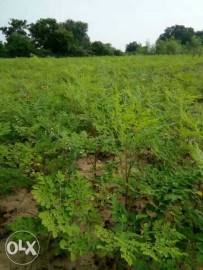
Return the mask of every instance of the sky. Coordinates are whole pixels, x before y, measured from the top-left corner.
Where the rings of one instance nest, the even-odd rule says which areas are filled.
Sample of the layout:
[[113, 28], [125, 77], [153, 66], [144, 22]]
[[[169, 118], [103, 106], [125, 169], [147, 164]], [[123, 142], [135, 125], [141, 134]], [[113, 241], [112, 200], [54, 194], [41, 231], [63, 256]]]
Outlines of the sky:
[[[6, 26], [10, 18], [25, 19], [30, 23], [42, 18], [55, 18], [59, 22], [68, 19], [72, 19], [76, 21], [80, 21], [87, 22], [89, 27], [88, 34], [90, 37], [91, 41], [99, 40], [105, 43], [110, 43], [115, 47], [124, 50], [127, 43], [134, 41], [144, 44], [148, 41], [153, 44], [166, 27], [172, 26], [176, 24], [184, 25], [187, 27], [192, 27], [196, 30], [203, 30], [203, 0], [0, 0], [0, 26]], [[3, 40], [3, 36], [0, 33], [0, 40]]]

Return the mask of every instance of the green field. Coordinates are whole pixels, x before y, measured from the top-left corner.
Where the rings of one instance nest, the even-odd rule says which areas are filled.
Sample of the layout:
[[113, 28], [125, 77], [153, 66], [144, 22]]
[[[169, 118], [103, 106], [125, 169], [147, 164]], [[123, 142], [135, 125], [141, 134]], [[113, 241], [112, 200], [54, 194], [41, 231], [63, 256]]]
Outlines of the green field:
[[193, 270], [203, 266], [203, 81], [203, 57], [179, 56], [124, 56], [118, 57], [66, 58], [0, 59], [0, 193], [2, 198], [11, 194], [14, 189], [25, 187], [32, 192], [39, 205], [39, 217], [27, 217], [16, 221], [9, 226], [10, 230], [28, 229], [37, 235], [43, 241], [51, 236], [58, 253], [65, 254], [73, 260], [91, 253], [99, 260], [101, 269], [108, 266], [107, 261], [112, 260], [109, 269], [160, 270]]

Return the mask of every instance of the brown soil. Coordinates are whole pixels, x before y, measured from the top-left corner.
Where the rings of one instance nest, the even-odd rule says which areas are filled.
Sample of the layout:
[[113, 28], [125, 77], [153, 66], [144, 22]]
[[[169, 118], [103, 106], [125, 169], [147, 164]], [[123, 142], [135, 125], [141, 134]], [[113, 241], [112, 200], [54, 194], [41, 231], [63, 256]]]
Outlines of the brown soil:
[[7, 225], [18, 218], [28, 216], [34, 215], [35, 217], [37, 214], [37, 205], [32, 195], [28, 190], [24, 189], [16, 189], [13, 194], [0, 198], [0, 212], [1, 214], [0, 219], [1, 223], [0, 230], [0, 236], [4, 235], [5, 232], [6, 234], [7, 229]]
[[[0, 270], [23, 270], [27, 269], [38, 270], [44, 270], [46, 269], [51, 270], [55, 269], [68, 270], [97, 270], [101, 269], [100, 267], [95, 264], [95, 259], [93, 255], [89, 254], [84, 257], [80, 258], [75, 262], [71, 262], [67, 255], [58, 257], [54, 255], [54, 250], [50, 250], [44, 255], [39, 256], [32, 264], [25, 266], [16, 265], [10, 261], [6, 255], [5, 250], [5, 243], [10, 233], [8, 229], [7, 225], [18, 218], [29, 216], [37, 216], [38, 208], [37, 204], [31, 192], [24, 188], [13, 190], [13, 193], [5, 196], [0, 197]], [[96, 177], [102, 175], [104, 168], [104, 164], [101, 160], [97, 159], [96, 166], [96, 172], [94, 170], [95, 166], [95, 155], [87, 155], [89, 156], [78, 159], [77, 164], [79, 171], [86, 177], [90, 179], [94, 179], [96, 173]], [[109, 216], [109, 213], [105, 212], [105, 215]], [[101, 268], [105, 270], [104, 266]]]
[[17, 189], [11, 194], [0, 198], [0, 253], [0, 270], [15, 269], [21, 269], [16, 265], [12, 265], [12, 264], [7, 257], [4, 250], [5, 242], [7, 238], [9, 233], [8, 230], [7, 225], [18, 218], [26, 216], [37, 215], [37, 205], [32, 195], [28, 190], [24, 189]]
[[100, 159], [95, 157], [95, 155], [88, 155], [88, 156], [80, 158], [77, 160], [76, 164], [78, 168], [81, 173], [81, 174], [90, 179], [91, 179], [95, 176], [101, 176], [104, 171], [105, 167], [105, 164]]
[[9, 223], [21, 217], [37, 215], [37, 204], [32, 195], [31, 192], [25, 189], [16, 189], [13, 194], [8, 195], [0, 198], [0, 261], [0, 270], [23, 270], [27, 269], [38, 270], [43, 270], [47, 269], [50, 270], [54, 269], [69, 270], [97, 270], [98, 268], [94, 263], [94, 259], [91, 253], [82, 258], [79, 258], [75, 263], [71, 262], [67, 255], [60, 257], [55, 256], [53, 250], [49, 250], [47, 254], [39, 257], [32, 264], [25, 266], [16, 265], [10, 261], [6, 255], [5, 250], [5, 243], [9, 233], [7, 226]]

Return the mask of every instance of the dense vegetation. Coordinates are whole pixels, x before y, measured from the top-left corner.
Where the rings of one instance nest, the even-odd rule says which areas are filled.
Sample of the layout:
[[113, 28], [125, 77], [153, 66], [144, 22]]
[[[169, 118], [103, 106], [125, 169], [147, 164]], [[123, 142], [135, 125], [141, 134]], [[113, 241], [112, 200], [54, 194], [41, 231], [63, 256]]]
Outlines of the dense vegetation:
[[40, 57], [51, 56], [61, 57], [64, 56], [76, 56], [105, 55], [122, 55], [121, 51], [114, 48], [109, 43], [105, 44], [99, 41], [91, 42], [87, 33], [88, 29], [88, 24], [80, 21], [67, 20], [64, 22], [58, 22], [52, 18], [45, 19], [40, 19], [35, 23], [27, 24], [26, 20], [11, 19], [9, 26], [1, 27], [0, 29], [5, 36], [6, 40], [6, 44], [0, 43], [0, 57], [28, 57], [32, 55], [42, 56]]
[[[52, 18], [48, 18], [44, 19], [40, 19], [34, 23], [28, 24], [26, 20], [11, 19], [7, 26], [0, 27], [0, 29], [5, 37], [6, 43], [0, 42], [0, 57], [29, 57], [35, 55], [42, 57], [51, 56], [59, 57], [70, 56], [98, 56], [111, 55], [120, 56], [125, 55], [122, 51], [113, 47], [110, 43], [105, 44], [100, 41], [91, 42], [87, 32], [88, 32], [88, 24], [80, 21], [67, 20], [64, 22], [58, 22]], [[126, 46], [125, 54], [183, 54], [201, 55], [203, 48], [203, 31], [196, 31], [192, 28], [181, 25], [176, 25], [171, 27], [166, 28], [163, 34], [161, 34], [154, 45], [150, 45], [148, 41], [144, 46], [135, 41], [129, 43]]]
[[[116, 269], [155, 270], [196, 269], [203, 264], [203, 105], [203, 58], [193, 58], [189, 56], [162, 56], [98, 58], [33, 59], [0, 59], [0, 98], [0, 190], [2, 195], [17, 187], [32, 187], [33, 194], [39, 204], [39, 217], [23, 218], [12, 223], [9, 228], [14, 231], [25, 228], [36, 234], [41, 239], [52, 238], [59, 254], [62, 250], [73, 259], [91, 252], [101, 262], [111, 261]], [[78, 165], [78, 161], [90, 156], [93, 161], [91, 170], [84, 172]]]

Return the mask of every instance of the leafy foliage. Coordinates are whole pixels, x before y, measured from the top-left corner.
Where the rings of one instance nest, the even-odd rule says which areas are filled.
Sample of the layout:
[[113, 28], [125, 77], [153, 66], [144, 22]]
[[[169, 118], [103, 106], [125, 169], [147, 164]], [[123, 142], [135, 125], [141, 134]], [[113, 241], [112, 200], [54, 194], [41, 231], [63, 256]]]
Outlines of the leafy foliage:
[[184, 54], [201, 55], [202, 51], [203, 37], [202, 31], [197, 31], [195, 32], [193, 28], [180, 25], [176, 25], [166, 28], [163, 34], [161, 34], [154, 45], [152, 45], [147, 41], [145, 46], [135, 41], [127, 43], [125, 50], [125, 53], [120, 50], [115, 48], [109, 43], [104, 43], [100, 41], [91, 42], [87, 32], [88, 32], [88, 24], [80, 21], [74, 21], [70, 19], [60, 22], [53, 18], [42, 18], [28, 25], [26, 20], [12, 19], [8, 23], [9, 26], [0, 27], [0, 31], [5, 35], [6, 43], [0, 43], [0, 57], [26, 57], [37, 56], [42, 57], [53, 56], [57, 57], [76, 56], [112, 56], [133, 55], [142, 54], [140, 55], [157, 54]]
[[[0, 108], [0, 169], [2, 193], [18, 186], [32, 184], [34, 196], [39, 204], [39, 216], [45, 229], [44, 233], [51, 232], [56, 245], [70, 253], [73, 260], [88, 253], [93, 253], [102, 260], [111, 258], [115, 267], [127, 269], [198, 269], [202, 264], [202, 233], [203, 227], [202, 190], [203, 169], [202, 152], [203, 138], [202, 79], [201, 72], [203, 64], [202, 58], [164, 56], [138, 57], [129, 56], [124, 58], [59, 59], [25, 59], [1, 60], [1, 78], [2, 82]], [[91, 169], [80, 168], [78, 162], [85, 159], [92, 157]], [[21, 220], [10, 226], [11, 230], [29, 223], [32, 228], [32, 220]], [[35, 229], [41, 231], [41, 224], [33, 222]]]
[[130, 43], [126, 45], [126, 52], [130, 53], [134, 53], [134, 54], [138, 52], [141, 47], [141, 44], [138, 44], [135, 40], [134, 42], [130, 42]]
[[16, 34], [23, 36], [27, 36], [27, 32], [26, 32], [28, 25], [27, 26], [27, 21], [25, 20], [11, 19], [9, 23], [8, 22], [9, 26], [7, 27], [1, 27], [0, 29], [5, 36], [7, 40], [8, 39], [13, 35]]
[[173, 25], [175, 26], [167, 27], [164, 32], [164, 33], [160, 35], [159, 39], [161, 40], [165, 40], [169, 39], [173, 37], [181, 42], [181, 44], [186, 44], [188, 42], [190, 43], [192, 38], [195, 34], [195, 33], [194, 29], [190, 27], [186, 27], [182, 25]]
[[9, 37], [7, 42], [6, 44], [6, 48], [7, 52], [10, 57], [30, 57], [31, 53], [34, 52], [34, 47], [29, 38], [23, 35], [18, 34], [14, 34]]

